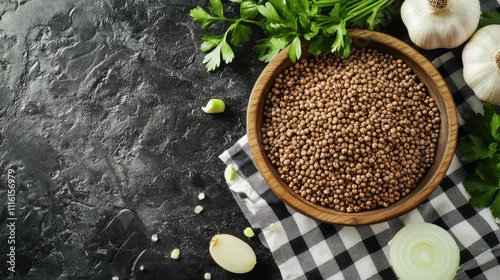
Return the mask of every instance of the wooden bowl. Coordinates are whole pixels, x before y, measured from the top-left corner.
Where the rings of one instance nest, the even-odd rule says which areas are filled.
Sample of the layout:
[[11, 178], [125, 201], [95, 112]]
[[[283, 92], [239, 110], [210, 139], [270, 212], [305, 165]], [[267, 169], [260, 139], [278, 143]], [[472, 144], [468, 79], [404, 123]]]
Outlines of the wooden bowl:
[[[419, 206], [437, 187], [444, 177], [453, 157], [456, 147], [458, 123], [455, 105], [446, 83], [438, 71], [425, 57], [405, 43], [391, 36], [378, 32], [357, 29], [349, 31], [355, 46], [376, 49], [385, 53], [391, 54], [396, 58], [402, 59], [414, 72], [426, 86], [430, 95], [435, 101], [440, 112], [441, 122], [436, 154], [434, 163], [416, 187], [406, 196], [386, 208], [381, 208], [354, 213], [343, 212], [312, 203], [301, 197], [292, 190], [282, 181], [275, 168], [267, 158], [263, 150], [261, 131], [265, 96], [270, 89], [276, 76], [286, 68], [293, 64], [288, 57], [287, 48], [278, 54], [265, 68], [254, 85], [249, 101], [247, 116], [247, 130], [249, 146], [257, 168], [273, 192], [284, 202], [299, 212], [317, 220], [328, 223], [353, 226], [379, 223], [404, 214]], [[305, 58], [312, 56], [307, 51], [307, 45], [304, 44], [302, 53]]]

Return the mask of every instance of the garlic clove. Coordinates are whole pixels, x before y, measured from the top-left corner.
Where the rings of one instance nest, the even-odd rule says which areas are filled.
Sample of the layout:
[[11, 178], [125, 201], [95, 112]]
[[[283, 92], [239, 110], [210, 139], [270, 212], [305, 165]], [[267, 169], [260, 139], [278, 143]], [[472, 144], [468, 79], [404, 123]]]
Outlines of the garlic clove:
[[225, 111], [225, 103], [223, 100], [219, 99], [210, 99], [205, 106], [201, 108], [204, 112], [210, 114], [217, 113], [221, 113]]
[[226, 234], [219, 234], [212, 237], [210, 244], [209, 251], [215, 262], [224, 269], [230, 272], [239, 274], [246, 273], [252, 270], [256, 264], [256, 255], [252, 248], [242, 240], [232, 235]]
[[476, 29], [481, 15], [480, 4], [479, 0], [405, 0], [401, 7], [401, 17], [408, 31], [410, 39], [414, 44], [421, 48], [429, 50], [440, 48], [454, 48], [459, 46], [466, 42], [472, 35]]
[[478, 30], [471, 38], [464, 48], [462, 53], [463, 69], [463, 76], [465, 81], [480, 100], [488, 102], [495, 105], [500, 105], [500, 25], [488, 25]]
[[224, 177], [226, 181], [228, 183], [236, 179], [237, 175], [236, 169], [230, 164], [229, 166], [228, 164], [224, 171]]

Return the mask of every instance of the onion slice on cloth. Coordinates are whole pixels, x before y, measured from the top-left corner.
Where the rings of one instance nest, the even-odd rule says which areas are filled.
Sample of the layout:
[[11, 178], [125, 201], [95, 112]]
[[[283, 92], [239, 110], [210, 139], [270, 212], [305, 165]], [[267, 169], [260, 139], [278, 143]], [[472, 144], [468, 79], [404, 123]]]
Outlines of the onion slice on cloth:
[[415, 223], [406, 225], [395, 235], [389, 243], [389, 248], [390, 262], [394, 271], [399, 278], [404, 280], [408, 279], [417, 280], [422, 279], [429, 280], [434, 279], [443, 280], [454, 279], [460, 263], [460, 250], [454, 238], [444, 229], [436, 225], [429, 223]]

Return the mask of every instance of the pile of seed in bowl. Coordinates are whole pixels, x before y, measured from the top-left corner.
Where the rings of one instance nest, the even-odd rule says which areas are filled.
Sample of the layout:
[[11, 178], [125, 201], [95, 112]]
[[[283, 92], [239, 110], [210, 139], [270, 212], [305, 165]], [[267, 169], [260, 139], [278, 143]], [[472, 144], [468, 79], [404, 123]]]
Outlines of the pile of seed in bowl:
[[417, 185], [434, 161], [440, 123], [440, 115], [435, 101], [428, 94], [426, 88], [410, 67], [401, 60], [373, 49], [355, 49], [349, 58], [342, 59], [330, 54], [324, 54], [301, 60], [281, 72], [276, 78], [265, 99], [263, 122], [261, 129], [263, 145], [267, 157], [274, 166], [284, 182], [296, 193], [308, 201], [344, 212], [358, 212], [389, 206], [410, 193]]

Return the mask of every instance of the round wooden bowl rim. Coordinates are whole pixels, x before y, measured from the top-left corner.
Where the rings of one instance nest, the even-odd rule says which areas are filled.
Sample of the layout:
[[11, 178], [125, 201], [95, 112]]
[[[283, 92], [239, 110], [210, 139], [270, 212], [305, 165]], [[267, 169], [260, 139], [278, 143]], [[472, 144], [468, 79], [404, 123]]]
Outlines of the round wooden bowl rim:
[[[257, 168], [273, 192], [284, 202], [299, 212], [317, 220], [328, 223], [353, 226], [379, 223], [402, 215], [414, 209], [427, 199], [445, 176], [453, 157], [456, 147], [458, 123], [455, 103], [446, 83], [436, 68], [421, 54], [402, 41], [384, 33], [359, 29], [353, 29], [348, 31], [353, 39], [353, 45], [360, 47], [367, 47], [374, 48], [402, 59], [409, 65], [420, 79], [427, 86], [429, 94], [434, 97], [441, 114], [440, 132], [436, 154], [435, 162], [415, 189], [407, 196], [386, 208], [382, 208], [355, 213], [342, 212], [307, 201], [291, 190], [280, 178], [277, 172], [264, 154], [260, 129], [264, 104], [264, 98], [277, 74], [287, 67], [293, 65], [288, 56], [288, 49], [281, 51], [264, 69], [258, 78], [255, 84], [249, 99], [247, 115], [247, 131], [249, 146]], [[303, 58], [312, 56], [307, 51], [308, 43], [303, 45]]]

